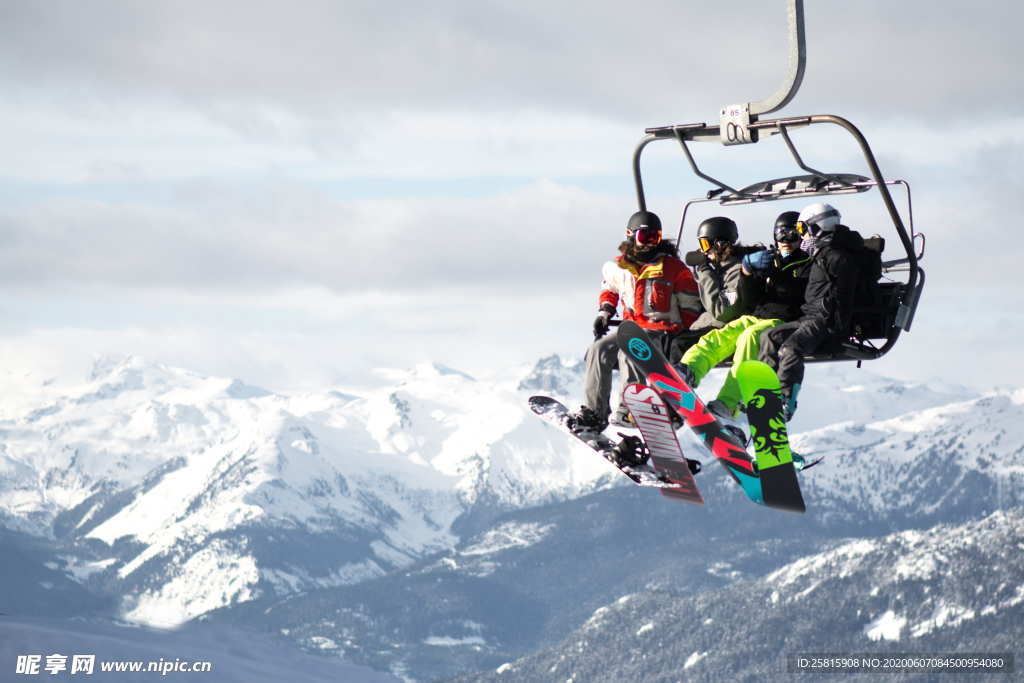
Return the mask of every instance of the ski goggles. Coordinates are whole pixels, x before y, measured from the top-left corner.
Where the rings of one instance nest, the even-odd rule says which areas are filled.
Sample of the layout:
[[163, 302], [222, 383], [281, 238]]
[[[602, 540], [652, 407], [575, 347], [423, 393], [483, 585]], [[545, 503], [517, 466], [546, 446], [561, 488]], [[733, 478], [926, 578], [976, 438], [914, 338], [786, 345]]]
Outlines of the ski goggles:
[[701, 251], [706, 253], [706, 252], [710, 251], [713, 245], [713, 241], [708, 238], [704, 237], [700, 237], [698, 240], [699, 246]]
[[634, 237], [637, 244], [652, 246], [660, 243], [662, 236], [661, 231], [653, 228], [643, 228], [634, 232]]
[[776, 242], [791, 243], [797, 242], [802, 239], [800, 234], [796, 229], [791, 231], [781, 232], [776, 234], [775, 237]]
[[796, 221], [795, 228], [798, 234], [802, 237], [806, 236], [811, 233], [810, 226], [807, 222], [803, 221]]

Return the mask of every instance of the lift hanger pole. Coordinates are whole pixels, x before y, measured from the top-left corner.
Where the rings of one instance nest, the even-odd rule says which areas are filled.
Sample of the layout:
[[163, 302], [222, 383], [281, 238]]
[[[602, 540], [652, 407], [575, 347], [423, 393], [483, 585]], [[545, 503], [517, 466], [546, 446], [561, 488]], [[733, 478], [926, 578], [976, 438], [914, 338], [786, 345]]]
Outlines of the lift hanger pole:
[[790, 102], [795, 96], [802, 82], [806, 63], [806, 51], [803, 0], [788, 0], [789, 54], [787, 73], [783, 84], [776, 93], [767, 99], [749, 104], [750, 114], [756, 116], [773, 112], [778, 110]]
[[754, 143], [758, 142], [758, 131], [749, 127], [761, 115], [776, 111], [790, 102], [795, 96], [802, 82], [806, 63], [806, 47], [803, 8], [803, 0], [787, 0], [788, 12], [789, 55], [787, 72], [782, 86], [769, 98], [756, 102], [723, 106], [720, 111], [719, 139], [723, 145], [734, 145]]

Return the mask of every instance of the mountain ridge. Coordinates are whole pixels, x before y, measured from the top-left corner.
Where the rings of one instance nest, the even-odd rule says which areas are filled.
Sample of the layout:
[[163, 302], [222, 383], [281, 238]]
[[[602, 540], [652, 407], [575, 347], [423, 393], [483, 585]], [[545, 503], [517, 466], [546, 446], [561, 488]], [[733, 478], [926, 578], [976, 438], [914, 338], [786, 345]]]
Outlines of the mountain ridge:
[[[1024, 509], [1014, 507], [962, 525], [940, 525], [930, 533], [911, 530], [873, 539], [858, 539], [796, 561], [758, 578], [695, 594], [663, 589], [626, 595], [596, 609], [589, 619], [562, 641], [516, 661], [502, 663], [493, 670], [458, 678], [467, 681], [585, 680], [590, 681], [644, 680], [648, 681], [721, 680], [723, 670], [740, 680], [787, 674], [787, 656], [817, 652], [882, 654], [904, 652], [1013, 654], [1024, 623], [1024, 561], [1017, 550], [1024, 541]], [[920, 680], [920, 674], [896, 673], [886, 680]]]

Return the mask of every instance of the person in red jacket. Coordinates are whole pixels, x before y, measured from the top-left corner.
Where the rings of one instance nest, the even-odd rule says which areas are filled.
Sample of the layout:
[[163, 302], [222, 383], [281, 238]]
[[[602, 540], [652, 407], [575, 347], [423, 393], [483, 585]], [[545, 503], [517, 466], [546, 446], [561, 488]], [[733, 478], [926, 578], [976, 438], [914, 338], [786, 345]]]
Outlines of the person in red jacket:
[[[631, 216], [626, 226], [626, 239], [619, 246], [620, 255], [613, 260], [605, 263], [602, 269], [603, 280], [598, 313], [593, 325], [595, 341], [587, 352], [584, 391], [584, 404], [579, 411], [570, 416], [569, 427], [576, 431], [603, 431], [608, 425], [613, 370], [617, 364], [626, 382], [638, 380], [631, 366], [620, 355], [614, 335], [607, 335], [610, 320], [621, 306], [623, 319], [634, 321], [654, 337], [668, 337], [688, 328], [695, 321], [702, 310], [696, 281], [688, 267], [679, 259], [677, 247], [672, 241], [662, 239], [662, 227], [659, 217], [652, 212], [640, 211]], [[628, 424], [625, 410], [613, 421], [618, 424]]]

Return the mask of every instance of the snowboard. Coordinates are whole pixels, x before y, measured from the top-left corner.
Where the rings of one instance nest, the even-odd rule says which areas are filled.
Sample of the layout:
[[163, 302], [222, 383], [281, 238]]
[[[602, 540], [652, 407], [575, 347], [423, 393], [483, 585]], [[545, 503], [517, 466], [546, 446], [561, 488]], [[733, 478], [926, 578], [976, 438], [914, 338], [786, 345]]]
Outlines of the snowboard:
[[641, 327], [632, 321], [622, 321], [617, 332], [617, 341], [620, 349], [652, 388], [659, 393], [666, 403], [703, 442], [705, 446], [737, 483], [750, 500], [756, 503], [765, 504], [754, 461], [734, 434], [725, 429], [713, 414], [709, 412], [696, 394], [679, 375]]
[[[581, 441], [602, 456], [636, 484], [670, 490], [679, 489], [681, 496], [689, 495], [688, 491], [680, 488], [680, 484], [671, 478], [658, 472], [650, 465], [636, 467], [629, 465], [620, 465], [616, 460], [613, 453], [617, 443], [602, 433], [592, 432], [574, 432], [567, 427], [569, 412], [565, 405], [551, 397], [539, 395], [529, 397], [529, 405], [532, 411], [542, 419]], [[678, 500], [686, 500], [683, 496]]]
[[749, 360], [741, 363], [735, 372], [749, 424], [765, 504], [771, 507], [804, 513], [805, 506], [796, 474], [796, 469], [789, 442], [782, 395], [779, 380], [774, 370], [768, 364], [755, 360]]
[[651, 461], [656, 471], [675, 484], [677, 488], [661, 488], [662, 495], [697, 505], [703, 505], [704, 501], [695, 482], [694, 476], [679, 444], [672, 421], [672, 414], [659, 394], [651, 388], [640, 384], [628, 384], [623, 391], [622, 402], [628, 409], [650, 452]]

